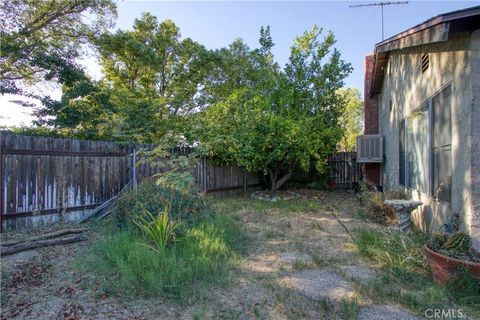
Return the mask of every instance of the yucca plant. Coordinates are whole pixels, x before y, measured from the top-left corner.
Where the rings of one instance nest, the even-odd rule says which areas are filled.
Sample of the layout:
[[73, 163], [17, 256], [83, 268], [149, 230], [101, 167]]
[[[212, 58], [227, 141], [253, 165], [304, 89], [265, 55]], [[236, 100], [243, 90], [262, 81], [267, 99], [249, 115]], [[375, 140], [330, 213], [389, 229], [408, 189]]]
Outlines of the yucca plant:
[[145, 214], [136, 218], [134, 222], [143, 232], [145, 236], [152, 244], [147, 246], [161, 254], [169, 244], [174, 242], [177, 240], [175, 231], [181, 224], [170, 219], [169, 214], [169, 207], [167, 206], [162, 213], [160, 211], [156, 217], [149, 211], [145, 209]]

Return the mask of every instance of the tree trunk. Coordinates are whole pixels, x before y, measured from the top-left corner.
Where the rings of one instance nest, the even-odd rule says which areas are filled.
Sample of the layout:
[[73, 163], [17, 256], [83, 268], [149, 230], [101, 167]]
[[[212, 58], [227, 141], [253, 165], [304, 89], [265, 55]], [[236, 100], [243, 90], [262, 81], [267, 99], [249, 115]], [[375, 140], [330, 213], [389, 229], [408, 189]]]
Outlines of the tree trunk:
[[277, 166], [274, 170], [267, 168], [267, 172], [269, 173], [271, 186], [271, 191], [270, 189], [271, 194], [274, 194], [276, 191], [276, 180], [278, 173], [278, 168]]
[[275, 191], [279, 188], [287, 181], [290, 179], [293, 173], [291, 164], [290, 163], [288, 170], [288, 172], [281, 178], [275, 183]]
[[267, 168], [267, 172], [269, 173], [271, 184], [271, 194], [275, 194], [278, 189], [287, 181], [290, 179], [293, 173], [291, 162], [289, 165], [288, 172], [277, 181], [279, 168], [281, 166], [277, 166], [274, 170]]

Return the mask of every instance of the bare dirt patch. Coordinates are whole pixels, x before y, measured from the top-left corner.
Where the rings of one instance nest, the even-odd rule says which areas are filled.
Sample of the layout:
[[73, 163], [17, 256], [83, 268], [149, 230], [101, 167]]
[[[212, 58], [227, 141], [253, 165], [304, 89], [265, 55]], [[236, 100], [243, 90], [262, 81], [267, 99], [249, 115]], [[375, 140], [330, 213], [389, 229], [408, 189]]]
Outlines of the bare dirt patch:
[[415, 320], [420, 319], [414, 315], [409, 311], [403, 308], [393, 306], [385, 305], [370, 305], [363, 308], [359, 311], [358, 318], [360, 320], [381, 320], [385, 319], [408, 320]]
[[[324, 192], [300, 189], [294, 191], [300, 195], [300, 199], [272, 202], [251, 199], [247, 196], [231, 196], [212, 200], [219, 209], [242, 219], [250, 239], [248, 254], [232, 271], [234, 280], [228, 288], [214, 288], [200, 298], [183, 305], [168, 299], [145, 299], [141, 298], [125, 299], [107, 296], [90, 275], [79, 272], [75, 264], [101, 234], [93, 228], [88, 234], [89, 240], [84, 242], [35, 250], [35, 257], [27, 259], [32, 266], [22, 266], [15, 263], [2, 263], [2, 319], [223, 319], [351, 319], [357, 312], [356, 303], [360, 308], [369, 301], [360, 300], [345, 304], [342, 298], [357, 298], [356, 286], [349, 275], [358, 273], [362, 276], [370, 268], [362, 263], [345, 228], [370, 227], [367, 223], [356, 218], [357, 201], [351, 192]], [[306, 292], [344, 290], [345, 295], [339, 298], [318, 299]], [[43, 276], [31, 279], [26, 276], [26, 270], [32, 274], [38, 273]], [[354, 270], [341, 270], [341, 266], [356, 266]], [[292, 279], [302, 283], [302, 287], [294, 285]], [[22, 236], [11, 234], [9, 238], [21, 238]], [[360, 309], [367, 313], [371, 309]], [[22, 290], [15, 289], [21, 284]]]
[[355, 293], [352, 284], [346, 281], [340, 276], [333, 272], [325, 270], [307, 270], [298, 272], [280, 279], [280, 283], [292, 288], [308, 298], [319, 301], [326, 299], [339, 303], [343, 300], [353, 299], [355, 297]]

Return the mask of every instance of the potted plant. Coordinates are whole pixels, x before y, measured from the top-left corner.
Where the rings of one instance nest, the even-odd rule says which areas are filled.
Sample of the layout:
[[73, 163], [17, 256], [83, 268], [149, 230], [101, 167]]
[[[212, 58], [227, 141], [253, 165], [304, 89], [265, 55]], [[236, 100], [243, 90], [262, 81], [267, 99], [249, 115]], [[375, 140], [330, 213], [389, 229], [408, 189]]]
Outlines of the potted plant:
[[335, 187], [335, 177], [333, 176], [329, 176], [329, 177], [327, 181], [327, 185], [329, 190], [333, 190]]
[[441, 227], [439, 232], [434, 233], [424, 247], [426, 256], [427, 263], [432, 273], [433, 280], [440, 285], [445, 285], [455, 278], [462, 269], [466, 269], [473, 278], [480, 279], [480, 254], [473, 249], [471, 237], [466, 233], [459, 231], [460, 219], [460, 214], [456, 213], [452, 217], [449, 222]]

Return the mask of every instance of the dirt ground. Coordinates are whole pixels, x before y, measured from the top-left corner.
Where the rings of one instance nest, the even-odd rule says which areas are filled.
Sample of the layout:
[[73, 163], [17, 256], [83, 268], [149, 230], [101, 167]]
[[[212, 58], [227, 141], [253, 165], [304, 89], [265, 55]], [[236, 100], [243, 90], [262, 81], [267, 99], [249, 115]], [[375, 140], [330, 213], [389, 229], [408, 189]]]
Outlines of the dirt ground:
[[[377, 306], [361, 295], [359, 289], [363, 283], [375, 276], [376, 270], [362, 261], [357, 253], [347, 230], [375, 227], [357, 217], [358, 203], [353, 193], [300, 190], [301, 200], [295, 200], [298, 205], [291, 210], [289, 204], [278, 202], [270, 208], [268, 203], [246, 197], [230, 196], [215, 200], [216, 205], [243, 220], [251, 241], [249, 253], [233, 272], [233, 283], [227, 288], [212, 289], [204, 298], [189, 305], [178, 305], [173, 301], [157, 299], [137, 299], [128, 301], [101, 295], [99, 288], [88, 286], [88, 275], [79, 274], [74, 267], [75, 259], [100, 236], [93, 231], [88, 234], [90, 240], [80, 243], [40, 249], [6, 257], [1, 260], [2, 281], [1, 304], [2, 308], [1, 319], [388, 319], [415, 319], [414, 315], [396, 306]], [[7, 237], [22, 237], [18, 233]]]

